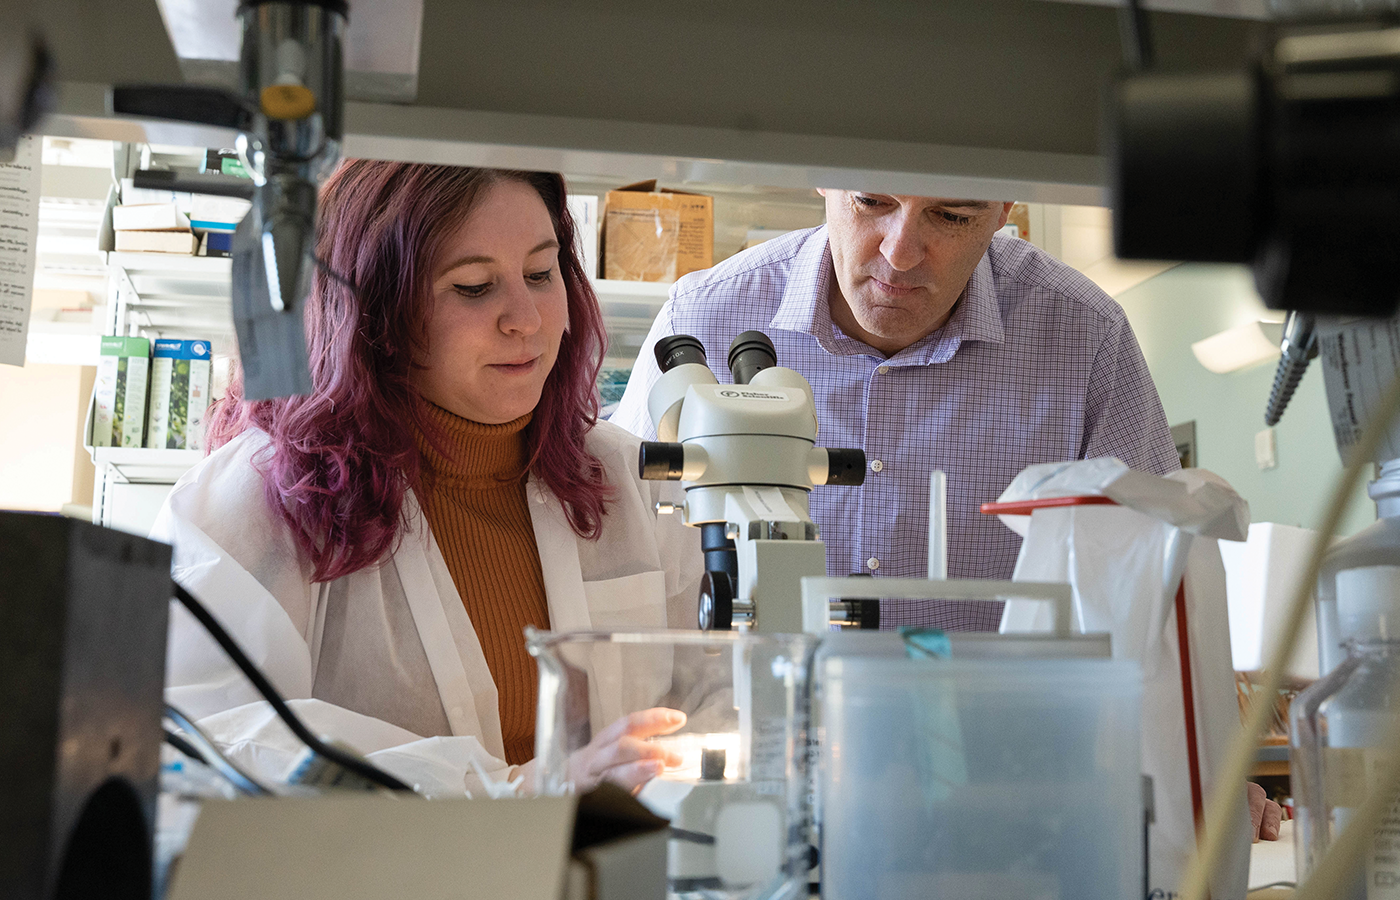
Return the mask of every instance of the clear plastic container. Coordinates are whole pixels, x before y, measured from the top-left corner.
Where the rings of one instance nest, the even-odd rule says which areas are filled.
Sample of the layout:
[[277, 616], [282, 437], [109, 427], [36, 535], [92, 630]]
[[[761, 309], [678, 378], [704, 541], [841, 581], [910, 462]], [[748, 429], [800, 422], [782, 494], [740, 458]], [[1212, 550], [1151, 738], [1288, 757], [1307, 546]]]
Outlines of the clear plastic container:
[[827, 900], [926, 898], [1053, 900], [1144, 896], [1142, 862], [1144, 831], [1140, 774], [1140, 670], [1134, 662], [1096, 659], [907, 659], [872, 656], [824, 656], [819, 663], [818, 689], [822, 747], [818, 781], [823, 897]]
[[1380, 520], [1348, 538], [1338, 541], [1329, 548], [1319, 573], [1316, 600], [1316, 615], [1319, 651], [1319, 671], [1324, 676], [1333, 671], [1348, 655], [1343, 643], [1346, 638], [1339, 629], [1336, 604], [1338, 572], [1370, 566], [1400, 565], [1400, 460], [1392, 460], [1382, 464], [1380, 477], [1368, 486], [1368, 494], [1376, 503]]
[[540, 681], [536, 741], [536, 791], [545, 795], [573, 792], [568, 757], [588, 745], [593, 736], [627, 714], [662, 706], [686, 713], [686, 724], [674, 733], [648, 738], [680, 754], [681, 765], [666, 770], [643, 788], [638, 798], [672, 822], [668, 854], [669, 897], [749, 899], [805, 896], [812, 860], [808, 755], [809, 675], [818, 639], [805, 635], [761, 635], [732, 632], [677, 631], [557, 634], [527, 630], [527, 646], [539, 663]]
[[[1385, 733], [1400, 708], [1400, 569], [1396, 565], [1347, 569], [1337, 574], [1337, 626], [1348, 655], [1338, 667], [1296, 697], [1291, 705], [1296, 856], [1300, 880], [1313, 872], [1337, 835], [1344, 828], [1385, 767], [1400, 763], [1400, 748], [1385, 745]], [[1365, 866], [1359, 867], [1348, 890], [1336, 900], [1400, 900], [1400, 801], [1399, 797], [1364, 853]]]

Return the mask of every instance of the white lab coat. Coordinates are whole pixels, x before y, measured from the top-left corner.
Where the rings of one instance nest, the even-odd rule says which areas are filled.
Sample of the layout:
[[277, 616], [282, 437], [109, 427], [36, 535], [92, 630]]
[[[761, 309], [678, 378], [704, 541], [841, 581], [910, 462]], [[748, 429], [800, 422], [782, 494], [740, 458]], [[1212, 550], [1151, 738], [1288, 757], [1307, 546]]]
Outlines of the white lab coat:
[[[263, 480], [252, 458], [269, 443], [264, 432], [253, 430], [239, 436], [192, 468], [174, 487], [151, 533], [175, 546], [173, 577], [206, 605], [315, 730], [344, 742], [432, 794], [450, 794], [480, 786], [472, 774], [477, 766], [497, 779], [512, 775], [504, 761], [497, 691], [470, 619], [413, 494], [406, 497], [410, 526], [386, 563], [324, 584], [311, 581], [309, 564], [298, 555], [290, 530], [266, 505]], [[643, 481], [637, 477], [637, 437], [602, 421], [587, 435], [587, 448], [601, 460], [614, 491], [598, 541], [582, 540], [572, 531], [559, 500], [531, 475], [526, 490], [543, 574], [552, 631], [695, 627], [695, 605], [703, 563], [697, 530], [654, 511], [658, 499], [679, 500], [677, 484]], [[239, 761], [267, 779], [283, 778], [302, 748], [190, 615], [173, 605], [167, 669], [167, 701], [196, 720]]]

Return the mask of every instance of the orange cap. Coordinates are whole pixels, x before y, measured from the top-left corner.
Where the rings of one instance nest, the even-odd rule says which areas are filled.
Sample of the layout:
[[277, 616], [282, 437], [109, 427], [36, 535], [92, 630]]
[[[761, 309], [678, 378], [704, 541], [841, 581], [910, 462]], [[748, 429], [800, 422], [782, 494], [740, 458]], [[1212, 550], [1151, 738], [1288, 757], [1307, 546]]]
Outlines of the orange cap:
[[306, 118], [316, 110], [316, 99], [314, 93], [305, 86], [297, 84], [278, 84], [264, 88], [260, 97], [262, 112], [270, 118], [280, 120], [296, 120]]

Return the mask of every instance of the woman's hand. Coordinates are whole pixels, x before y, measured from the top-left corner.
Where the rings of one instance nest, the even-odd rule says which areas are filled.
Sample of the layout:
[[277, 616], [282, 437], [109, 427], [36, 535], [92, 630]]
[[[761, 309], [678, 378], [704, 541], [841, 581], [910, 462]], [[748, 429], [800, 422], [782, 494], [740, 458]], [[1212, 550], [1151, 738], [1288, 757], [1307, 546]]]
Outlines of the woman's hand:
[[614, 722], [597, 734], [587, 746], [570, 754], [567, 774], [579, 792], [591, 789], [603, 780], [610, 781], [634, 793], [668, 766], [681, 765], [681, 755], [647, 741], [647, 737], [672, 733], [685, 725], [686, 717], [681, 711], [665, 708], [653, 708], [634, 712]]

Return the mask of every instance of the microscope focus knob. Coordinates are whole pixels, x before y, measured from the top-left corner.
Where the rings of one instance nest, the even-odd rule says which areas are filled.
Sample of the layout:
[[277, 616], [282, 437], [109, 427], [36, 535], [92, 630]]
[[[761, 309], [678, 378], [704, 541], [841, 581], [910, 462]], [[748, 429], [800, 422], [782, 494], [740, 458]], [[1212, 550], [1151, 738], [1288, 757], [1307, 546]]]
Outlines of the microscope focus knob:
[[726, 573], [707, 571], [702, 578], [700, 586], [698, 617], [700, 630], [732, 630], [733, 618], [733, 592], [731, 580]]
[[828, 462], [828, 474], [825, 484], [832, 485], [858, 486], [864, 483], [866, 468], [866, 458], [863, 449], [827, 448]]

